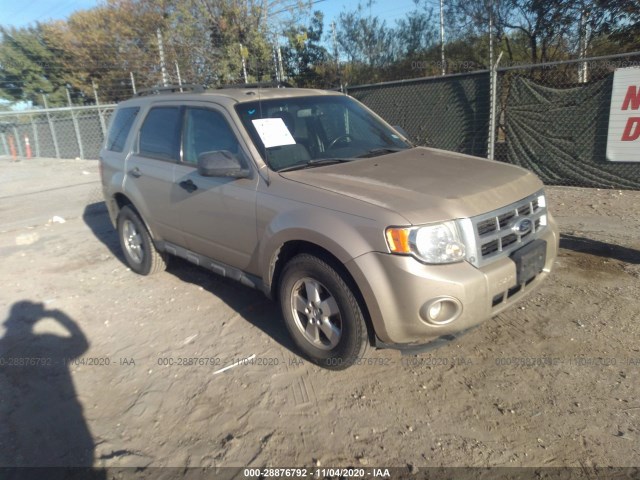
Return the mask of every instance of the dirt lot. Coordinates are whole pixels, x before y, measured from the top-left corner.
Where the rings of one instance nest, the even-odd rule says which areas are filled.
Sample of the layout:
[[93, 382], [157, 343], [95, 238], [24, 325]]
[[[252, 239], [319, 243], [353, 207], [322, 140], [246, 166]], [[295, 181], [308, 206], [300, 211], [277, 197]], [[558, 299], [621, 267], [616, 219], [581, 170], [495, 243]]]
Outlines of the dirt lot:
[[[426, 466], [631, 466], [640, 464], [640, 279], [640, 192], [548, 187], [549, 205], [562, 227], [562, 249], [552, 278], [535, 295], [448, 346], [418, 357], [402, 357], [398, 352], [369, 350], [368, 357], [378, 365], [360, 365], [341, 372], [326, 371], [298, 359], [280, 319], [278, 308], [259, 293], [175, 259], [165, 273], [152, 277], [140, 277], [127, 270], [101, 199], [96, 162], [36, 160], [13, 163], [0, 158], [0, 393], [0, 465], [191, 466], [397, 466], [412, 470]], [[253, 357], [245, 363], [216, 374], [235, 360]]]

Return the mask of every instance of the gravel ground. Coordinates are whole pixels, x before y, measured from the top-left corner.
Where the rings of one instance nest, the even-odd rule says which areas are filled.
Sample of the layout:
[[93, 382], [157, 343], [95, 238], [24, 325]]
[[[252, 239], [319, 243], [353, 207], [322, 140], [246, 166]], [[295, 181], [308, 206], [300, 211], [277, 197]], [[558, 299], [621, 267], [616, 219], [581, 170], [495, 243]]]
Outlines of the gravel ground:
[[[256, 292], [176, 259], [165, 273], [142, 278], [126, 268], [101, 198], [96, 162], [41, 160], [13, 162], [0, 158], [0, 322], [0, 466], [79, 465], [100, 467], [313, 466], [396, 466], [413, 470], [427, 466], [568, 466], [585, 468], [638, 465], [640, 438], [640, 347], [638, 342], [640, 302], [640, 192], [548, 187], [549, 206], [562, 228], [561, 252], [551, 279], [534, 295], [446, 347], [415, 357], [402, 357], [397, 351], [368, 350], [369, 363], [338, 372], [325, 371], [299, 358], [287, 336], [277, 306]], [[241, 359], [249, 359], [232, 368], [217, 372]]]

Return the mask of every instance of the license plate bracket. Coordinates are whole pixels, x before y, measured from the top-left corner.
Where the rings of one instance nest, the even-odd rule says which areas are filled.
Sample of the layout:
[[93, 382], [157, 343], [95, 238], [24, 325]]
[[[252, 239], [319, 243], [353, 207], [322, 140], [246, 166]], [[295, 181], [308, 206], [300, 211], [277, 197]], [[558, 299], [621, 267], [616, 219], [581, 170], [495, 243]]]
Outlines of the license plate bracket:
[[537, 275], [543, 270], [546, 260], [546, 253], [547, 241], [539, 239], [533, 241], [521, 248], [515, 251], [510, 257], [516, 264], [517, 281], [518, 285], [523, 285]]

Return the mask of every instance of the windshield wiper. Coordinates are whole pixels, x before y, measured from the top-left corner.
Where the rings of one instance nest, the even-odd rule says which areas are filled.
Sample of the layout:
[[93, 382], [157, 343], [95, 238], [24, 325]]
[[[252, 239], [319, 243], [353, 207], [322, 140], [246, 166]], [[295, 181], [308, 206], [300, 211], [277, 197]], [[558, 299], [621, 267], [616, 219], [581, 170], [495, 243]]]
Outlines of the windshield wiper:
[[297, 170], [301, 169], [312, 168], [317, 166], [321, 166], [352, 161], [354, 159], [344, 158], [321, 158], [319, 159], [314, 159], [310, 160], [305, 163], [299, 164], [294, 165], [280, 169], [278, 172], [285, 172]]
[[397, 148], [387, 147], [378, 148], [372, 149], [356, 157], [357, 158], [367, 158], [379, 156], [391, 153], [400, 152], [398, 151], [406, 150], [406, 148]]

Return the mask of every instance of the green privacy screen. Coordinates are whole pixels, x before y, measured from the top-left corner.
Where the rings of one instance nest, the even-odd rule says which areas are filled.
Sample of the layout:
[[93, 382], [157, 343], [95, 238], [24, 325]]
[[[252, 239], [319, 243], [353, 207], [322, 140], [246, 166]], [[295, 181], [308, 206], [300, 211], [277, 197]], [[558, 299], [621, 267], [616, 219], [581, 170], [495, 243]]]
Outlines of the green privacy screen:
[[[524, 167], [536, 172], [546, 184], [604, 188], [640, 189], [640, 163], [610, 162], [606, 159], [608, 124], [614, 70], [618, 65], [601, 61], [590, 70], [591, 81], [584, 83], [576, 83], [576, 65], [562, 65], [558, 67], [501, 71], [498, 76], [497, 86], [495, 159]], [[486, 157], [490, 111], [490, 77], [487, 71], [470, 74], [465, 74], [351, 87], [348, 92], [380, 115], [391, 124], [403, 127], [416, 144]]]
[[[539, 175], [546, 184], [590, 187], [640, 189], [640, 163], [611, 163], [606, 158], [607, 136], [613, 74], [608, 74], [604, 78], [584, 84], [562, 88], [549, 87], [523, 76], [512, 76], [508, 81], [509, 87], [498, 137], [496, 159], [525, 167]], [[508, 82], [503, 78], [502, 86]]]
[[484, 157], [487, 151], [487, 137], [490, 110], [489, 87], [489, 72], [481, 72], [474, 74], [454, 75], [349, 88], [348, 93], [372, 109], [392, 125], [404, 128], [412, 140], [417, 144]]

